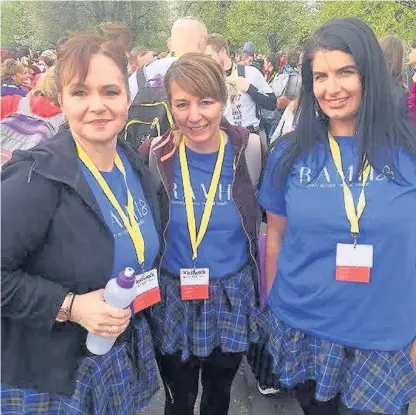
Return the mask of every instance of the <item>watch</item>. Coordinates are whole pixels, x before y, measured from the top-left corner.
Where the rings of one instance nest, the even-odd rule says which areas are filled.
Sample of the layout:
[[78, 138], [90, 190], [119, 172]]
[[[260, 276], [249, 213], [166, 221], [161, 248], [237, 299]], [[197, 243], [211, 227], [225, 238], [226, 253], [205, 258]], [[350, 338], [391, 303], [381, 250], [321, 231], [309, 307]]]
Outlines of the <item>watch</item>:
[[[71, 317], [72, 307], [75, 296], [74, 292], [69, 292], [65, 298], [65, 299], [61, 307], [58, 312], [56, 319], [56, 321], [60, 322], [64, 322], [69, 321]], [[64, 306], [65, 302], [68, 305]]]

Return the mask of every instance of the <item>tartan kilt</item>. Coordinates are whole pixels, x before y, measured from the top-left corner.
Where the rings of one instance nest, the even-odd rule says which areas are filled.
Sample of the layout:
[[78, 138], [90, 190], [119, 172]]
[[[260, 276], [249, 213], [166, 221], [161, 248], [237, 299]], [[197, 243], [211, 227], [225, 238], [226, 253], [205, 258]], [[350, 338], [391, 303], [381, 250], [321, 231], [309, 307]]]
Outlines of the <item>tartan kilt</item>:
[[208, 300], [182, 301], [180, 293], [180, 279], [162, 272], [160, 280], [162, 301], [151, 309], [151, 325], [155, 346], [162, 354], [180, 354], [183, 361], [187, 361], [191, 356], [206, 357], [210, 355], [214, 349], [218, 348], [225, 353], [244, 353], [248, 351], [249, 344], [258, 340], [257, 317], [258, 311], [255, 288], [253, 281], [253, 268], [248, 265], [234, 275], [217, 279], [210, 278], [209, 295]]
[[339, 394], [343, 403], [352, 410], [396, 415], [403, 414], [403, 409], [416, 395], [416, 369], [412, 364], [410, 354], [411, 344], [401, 350], [389, 352], [345, 347], [290, 327], [276, 317], [270, 308], [266, 306], [259, 316], [260, 341], [250, 346], [248, 360], [257, 379], [263, 385], [290, 389], [308, 380], [313, 380], [316, 384], [315, 400], [325, 402], [331, 400]]
[[[71, 397], [58, 394], [41, 393], [31, 389], [20, 389], [1, 384], [1, 414], [26, 415], [38, 414], [57, 415], [73, 415], [77, 414], [90, 415], [132, 415], [149, 405], [151, 398], [159, 388], [158, 371], [155, 359], [151, 335], [145, 316], [139, 316], [135, 323], [135, 337], [137, 341], [133, 348], [127, 343], [115, 345], [107, 354], [100, 356], [94, 356], [83, 358], [78, 369], [75, 390]], [[130, 356], [134, 350], [135, 357]]]

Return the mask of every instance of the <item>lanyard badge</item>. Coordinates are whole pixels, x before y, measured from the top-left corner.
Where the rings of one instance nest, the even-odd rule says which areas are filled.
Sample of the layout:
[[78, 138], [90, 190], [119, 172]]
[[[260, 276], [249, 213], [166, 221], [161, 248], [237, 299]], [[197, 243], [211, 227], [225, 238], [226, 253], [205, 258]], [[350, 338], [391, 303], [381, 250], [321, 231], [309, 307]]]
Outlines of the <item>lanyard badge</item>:
[[[220, 144], [217, 159], [211, 181], [198, 233], [196, 227], [195, 215], [192, 197], [192, 188], [186, 154], [185, 144], [183, 135], [179, 145], [179, 158], [184, 191], [185, 207], [193, 261], [196, 263], [198, 253], [198, 249], [206, 233], [212, 212], [215, 196], [217, 191], [223, 164], [225, 152], [225, 137], [222, 131], [220, 134]], [[181, 285], [181, 296], [182, 300], [190, 300], [205, 299], [209, 298], [209, 268], [197, 268], [181, 269], [180, 273]]]
[[373, 246], [358, 244], [357, 242], [360, 232], [359, 221], [366, 206], [365, 191], [365, 187], [372, 168], [366, 160], [362, 175], [362, 188], [356, 209], [354, 203], [352, 192], [345, 180], [342, 164], [341, 152], [338, 144], [332, 135], [328, 131], [328, 139], [333, 160], [339, 175], [342, 180], [345, 210], [350, 226], [350, 230], [353, 240], [353, 244], [337, 244], [336, 265], [336, 280], [346, 282], [370, 283], [370, 271], [373, 266]]
[[[157, 276], [157, 270], [155, 269], [145, 273], [143, 268], [145, 260], [145, 243], [134, 213], [134, 204], [133, 197], [128, 186], [126, 171], [119, 155], [116, 151], [114, 162], [119, 171], [122, 173], [127, 192], [127, 215], [104, 178], [88, 155], [76, 139], [74, 139], [77, 150], [78, 156], [91, 173], [111, 204], [116, 210], [128, 232], [134, 245], [138, 263], [142, 266], [142, 273], [136, 276], [136, 284], [138, 295], [133, 303], [134, 312], [137, 312], [160, 301], [160, 293]], [[157, 293], [154, 292], [157, 287]]]

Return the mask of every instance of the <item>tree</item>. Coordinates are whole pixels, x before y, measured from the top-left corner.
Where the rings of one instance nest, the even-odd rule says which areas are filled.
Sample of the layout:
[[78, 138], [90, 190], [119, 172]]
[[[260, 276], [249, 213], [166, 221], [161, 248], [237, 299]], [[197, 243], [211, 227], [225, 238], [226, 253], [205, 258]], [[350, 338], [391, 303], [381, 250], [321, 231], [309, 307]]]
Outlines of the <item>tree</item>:
[[125, 24], [131, 32], [134, 45], [140, 45], [159, 50], [166, 50], [166, 41], [169, 35], [171, 25], [177, 17], [191, 15], [199, 17], [204, 21], [210, 33], [216, 32], [225, 36], [232, 45], [241, 46], [249, 40], [254, 42], [259, 52], [268, 53], [268, 36], [274, 32], [280, 50], [287, 51], [308, 37], [317, 27], [330, 18], [345, 16], [356, 16], [368, 22], [379, 37], [389, 34], [397, 34], [409, 44], [416, 32], [411, 30], [416, 20], [416, 0], [388, 1], [267, 1], [241, 1], [237, 0], [205, 1], [198, 0], [188, 1], [177, 0], [173, 2], [157, 1], [13, 1], [1, 1], [2, 18], [1, 37], [2, 46], [18, 46], [25, 43], [35, 48], [47, 48], [52, 43], [76, 30], [96, 27], [101, 23], [107, 21], [117, 21]]
[[2, 11], [2, 46], [16, 46], [26, 43], [35, 48], [45, 48], [54, 43], [60, 38], [78, 30], [95, 28], [103, 22], [120, 22], [126, 25], [130, 32], [134, 45], [138, 42], [145, 46], [166, 48], [168, 17], [166, 13], [164, 2], [150, 1], [146, 2], [136, 1], [63, 1], [54, 2], [48, 1], [38, 1], [34, 2], [24, 1], [3, 1], [1, 5]]
[[319, 16], [321, 23], [333, 17], [357, 17], [365, 21], [371, 26], [375, 33], [379, 38], [387, 35], [394, 34], [399, 36], [407, 43], [411, 41], [415, 36], [415, 31], [410, 29], [415, 26], [416, 18], [416, 2], [412, 1], [353, 1], [331, 2], [322, 1], [319, 5]]
[[4, 1], [0, 3], [1, 11], [1, 17], [2, 21], [1, 30], [1, 42], [3, 47], [17, 47], [21, 45], [31, 43], [36, 31], [30, 26], [30, 8], [28, 4], [23, 2], [16, 2]]
[[270, 33], [274, 33], [281, 48], [286, 49], [293, 47], [307, 36], [315, 26], [317, 10], [305, 3], [289, 1], [282, 2], [270, 1], [255, 2], [251, 1], [215, 1], [179, 2], [179, 8], [184, 16], [183, 11], [187, 4], [186, 13], [200, 17], [205, 23], [210, 33], [219, 33], [226, 37], [231, 45], [243, 46], [245, 42], [249, 40], [254, 42], [258, 51], [268, 53], [268, 37]]

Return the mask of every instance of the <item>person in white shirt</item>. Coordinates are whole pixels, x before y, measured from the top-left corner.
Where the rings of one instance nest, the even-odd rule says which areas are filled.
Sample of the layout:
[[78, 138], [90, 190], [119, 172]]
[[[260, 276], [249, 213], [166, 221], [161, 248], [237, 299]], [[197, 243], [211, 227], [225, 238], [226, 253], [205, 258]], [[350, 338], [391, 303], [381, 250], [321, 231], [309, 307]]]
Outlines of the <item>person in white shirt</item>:
[[[146, 80], [150, 81], [158, 77], [163, 78], [172, 63], [181, 55], [192, 52], [204, 53], [207, 37], [207, 29], [204, 23], [197, 18], [191, 17], [184, 17], [175, 21], [171, 30], [171, 35], [168, 40], [167, 44], [170, 54], [165, 58], [154, 61], [143, 68]], [[139, 89], [136, 71], [129, 78], [130, 99], [132, 103]]]
[[294, 99], [289, 104], [284, 111], [282, 116], [274, 132], [271, 137], [270, 141], [270, 145], [271, 145], [282, 136], [292, 131], [295, 127], [295, 115], [297, 110], [298, 102], [298, 98]]
[[[224, 113], [225, 118], [232, 124], [242, 126], [254, 133], [259, 133], [260, 120], [257, 115], [259, 108], [274, 110], [276, 107], [276, 99], [275, 95], [262, 74], [259, 70], [252, 66], [240, 66], [231, 60], [230, 57], [228, 42], [220, 35], [216, 34], [212, 34], [208, 36], [205, 54], [210, 56], [218, 63], [222, 66], [225, 71], [229, 88], [229, 98]], [[239, 72], [244, 70], [244, 76]]]

